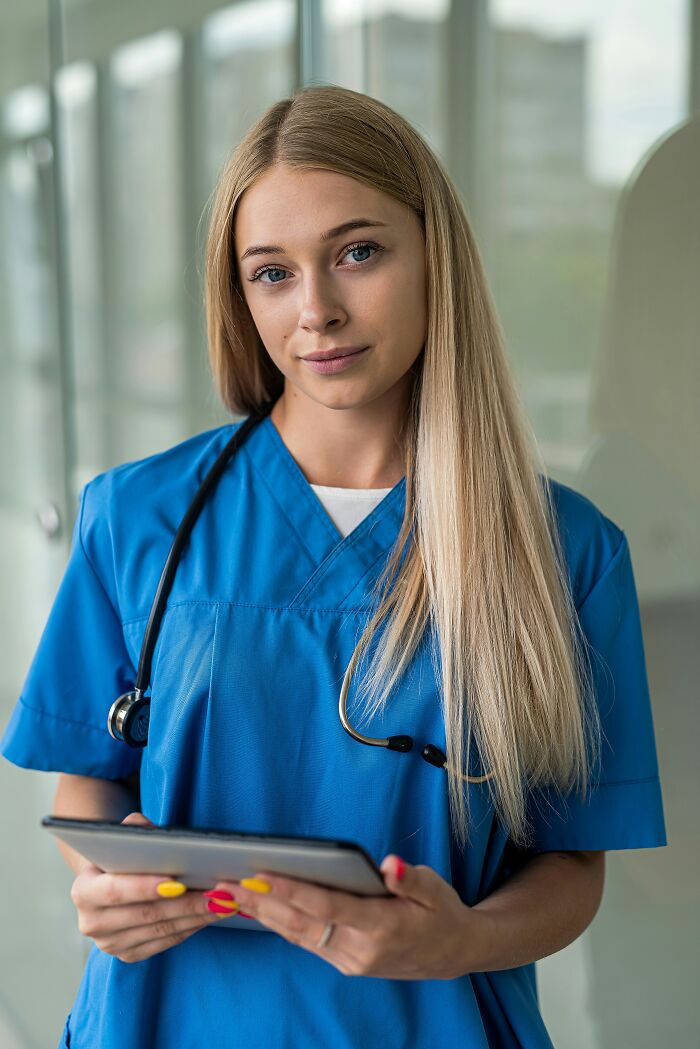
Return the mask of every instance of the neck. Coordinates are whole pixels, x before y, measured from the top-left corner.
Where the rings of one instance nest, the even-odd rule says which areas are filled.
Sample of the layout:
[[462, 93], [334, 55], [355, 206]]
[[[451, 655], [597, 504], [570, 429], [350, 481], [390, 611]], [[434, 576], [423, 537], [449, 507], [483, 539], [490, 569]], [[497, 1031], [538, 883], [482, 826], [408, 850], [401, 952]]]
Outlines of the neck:
[[367, 405], [345, 409], [329, 408], [303, 395], [286, 383], [284, 392], [274, 407], [270, 417], [288, 449], [310, 484], [348, 488], [389, 488], [397, 484], [406, 473], [399, 432], [407, 402], [407, 388], [399, 383], [382, 397]]

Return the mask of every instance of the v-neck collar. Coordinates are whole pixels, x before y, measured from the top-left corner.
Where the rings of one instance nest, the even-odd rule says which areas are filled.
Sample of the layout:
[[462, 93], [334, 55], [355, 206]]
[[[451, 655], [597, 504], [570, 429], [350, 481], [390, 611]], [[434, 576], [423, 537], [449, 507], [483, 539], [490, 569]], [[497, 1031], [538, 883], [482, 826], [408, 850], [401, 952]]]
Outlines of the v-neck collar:
[[291, 607], [328, 601], [338, 608], [358, 600], [357, 585], [382, 556], [387, 554], [398, 534], [405, 509], [405, 475], [347, 536], [343, 536], [331, 518], [284, 442], [269, 415], [258, 425], [243, 446], [248, 448], [250, 457], [278, 505], [293, 527], [296, 536], [316, 567], [301, 589], [292, 599]]

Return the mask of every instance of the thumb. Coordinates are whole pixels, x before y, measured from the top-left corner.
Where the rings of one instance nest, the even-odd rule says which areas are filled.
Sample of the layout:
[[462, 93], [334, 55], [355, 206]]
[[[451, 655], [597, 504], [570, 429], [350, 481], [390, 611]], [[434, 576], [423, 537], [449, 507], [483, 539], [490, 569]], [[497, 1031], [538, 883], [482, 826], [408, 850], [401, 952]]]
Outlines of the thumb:
[[434, 908], [436, 901], [436, 888], [433, 877], [434, 873], [429, 867], [421, 865], [411, 865], [395, 854], [388, 854], [380, 865], [380, 870], [383, 875], [386, 886], [393, 894], [411, 899], [427, 907]]
[[133, 825], [140, 825], [157, 826], [141, 812], [132, 812], [122, 820], [122, 824]]

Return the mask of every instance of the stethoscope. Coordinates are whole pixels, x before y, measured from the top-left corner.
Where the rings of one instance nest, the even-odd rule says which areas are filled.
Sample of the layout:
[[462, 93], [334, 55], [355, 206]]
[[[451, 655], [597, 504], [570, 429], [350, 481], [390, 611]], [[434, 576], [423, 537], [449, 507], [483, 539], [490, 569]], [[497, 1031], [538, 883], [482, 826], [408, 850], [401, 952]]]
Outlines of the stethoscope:
[[[107, 726], [112, 738], [134, 748], [143, 748], [147, 745], [150, 714], [150, 697], [145, 694], [150, 684], [152, 661], [161, 622], [172, 586], [180, 556], [208, 496], [215, 486], [234, 454], [241, 446], [255, 427], [269, 415], [276, 402], [270, 401], [244, 421], [224, 447], [206, 475], [179, 525], [163, 568], [147, 622], [142, 642], [136, 679], [132, 690], [121, 695], [114, 701], [108, 713]], [[407, 735], [395, 735], [384, 739], [368, 737], [357, 732], [349, 722], [347, 714], [347, 697], [357, 658], [357, 649], [353, 654], [344, 676], [339, 699], [339, 717], [344, 730], [355, 740], [366, 745], [384, 747], [391, 751], [410, 752], [413, 746], [413, 739]], [[432, 744], [427, 744], [421, 752], [421, 757], [431, 765], [447, 770], [447, 760], [442, 750]], [[484, 776], [474, 777], [461, 774], [465, 781], [479, 783], [487, 780], [495, 774], [491, 772]]]

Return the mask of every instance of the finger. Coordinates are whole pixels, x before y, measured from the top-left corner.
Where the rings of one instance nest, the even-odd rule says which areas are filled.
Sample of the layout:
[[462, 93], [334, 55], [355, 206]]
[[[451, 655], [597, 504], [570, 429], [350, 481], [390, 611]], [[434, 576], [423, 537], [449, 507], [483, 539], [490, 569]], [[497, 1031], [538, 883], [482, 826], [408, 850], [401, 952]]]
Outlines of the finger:
[[153, 901], [97, 908], [82, 908], [79, 913], [79, 928], [82, 933], [89, 936], [108, 935], [119, 931], [151, 926], [156, 923], [177, 919], [208, 916], [212, 913], [208, 909], [206, 900], [200, 892], [191, 892], [185, 896], [172, 900], [157, 899]]
[[220, 917], [208, 911], [206, 914], [184, 915], [162, 919], [148, 925], [125, 928], [103, 933], [92, 937], [101, 950], [114, 954], [133, 949], [155, 941], [169, 939], [184, 933], [191, 933], [218, 921]]
[[131, 825], [140, 825], [157, 826], [141, 812], [132, 812], [122, 820], [122, 824]]
[[297, 911], [291, 924], [282, 924], [268, 914], [265, 919], [257, 918], [271, 931], [279, 935], [291, 944], [302, 948], [331, 964], [345, 975], [355, 974], [356, 970], [356, 961], [345, 945], [345, 939], [352, 931], [337, 925], [332, 932], [331, 941], [324, 948], [319, 948], [318, 944], [326, 924], [322, 924]]
[[160, 883], [173, 881], [172, 877], [167, 875], [109, 874], [96, 868], [82, 871], [74, 883], [72, 897], [77, 906], [84, 905], [95, 907], [110, 907], [139, 902], [157, 901], [161, 898], [156, 890]]
[[387, 888], [396, 896], [409, 899], [429, 909], [433, 910], [437, 908], [446, 890], [453, 891], [440, 875], [430, 867], [423, 865], [411, 865], [395, 854], [388, 854], [379, 866]]
[[199, 926], [188, 930], [184, 930], [165, 937], [153, 939], [128, 948], [120, 948], [108, 952], [123, 961], [131, 963], [143, 960], [170, 948], [178, 945], [200, 930]]
[[240, 883], [217, 883], [216, 888], [224, 888], [231, 892], [235, 900], [240, 903], [242, 910], [255, 916], [260, 914], [287, 925], [294, 921], [294, 912], [299, 912], [317, 925], [332, 921], [336, 924], [364, 930], [372, 930], [382, 918], [388, 900], [358, 896], [333, 889], [327, 889], [306, 881], [261, 872], [251, 880], [268, 884], [271, 891], [264, 893], [256, 892]]

